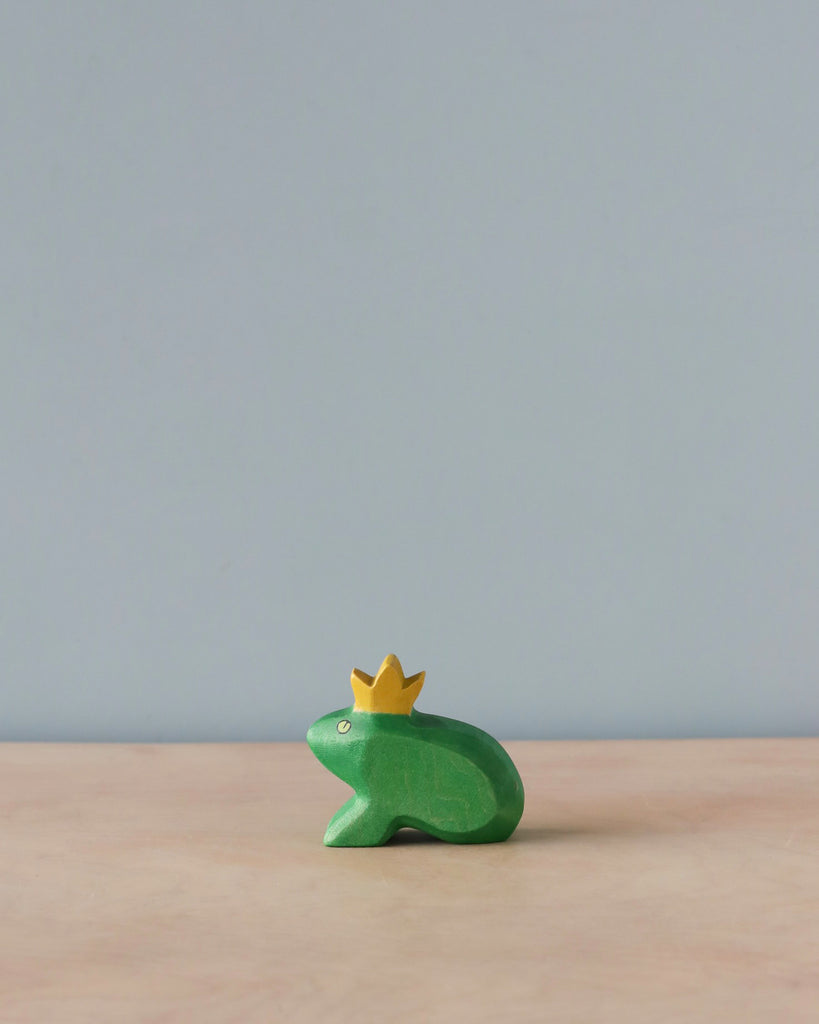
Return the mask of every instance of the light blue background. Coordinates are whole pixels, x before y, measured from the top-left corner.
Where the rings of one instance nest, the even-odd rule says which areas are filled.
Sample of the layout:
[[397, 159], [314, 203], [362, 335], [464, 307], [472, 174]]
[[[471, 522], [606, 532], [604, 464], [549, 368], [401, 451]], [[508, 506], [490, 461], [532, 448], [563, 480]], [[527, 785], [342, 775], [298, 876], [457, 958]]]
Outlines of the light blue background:
[[296, 739], [316, 716], [349, 702], [352, 665], [373, 672], [389, 650], [428, 677], [419, 709], [465, 718], [503, 737], [622, 737], [816, 733], [819, 719], [819, 8], [817, 3], [306, 3], [78, 2], [7, 2], [0, 17], [0, 252], [2, 256], [0, 736], [6, 739]]

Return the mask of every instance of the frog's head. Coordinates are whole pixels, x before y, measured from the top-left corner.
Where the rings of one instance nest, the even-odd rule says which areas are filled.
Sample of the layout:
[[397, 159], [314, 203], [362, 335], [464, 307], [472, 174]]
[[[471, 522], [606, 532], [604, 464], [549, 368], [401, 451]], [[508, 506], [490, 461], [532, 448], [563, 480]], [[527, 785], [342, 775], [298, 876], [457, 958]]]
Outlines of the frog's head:
[[358, 783], [358, 767], [363, 744], [366, 730], [356, 727], [356, 719], [361, 726], [362, 716], [349, 707], [326, 715], [317, 720], [309, 729], [306, 738], [311, 749], [320, 762], [334, 774], [353, 787]]
[[356, 700], [353, 706], [330, 713], [317, 720], [307, 732], [307, 742], [319, 761], [334, 774], [355, 788], [360, 782], [360, 772], [368, 737], [378, 730], [378, 720], [383, 715], [410, 715], [413, 704], [423, 684], [425, 672], [421, 672], [409, 678], [405, 677], [399, 661], [394, 655], [388, 655], [375, 677], [370, 676], [358, 669], [353, 669], [351, 681]]

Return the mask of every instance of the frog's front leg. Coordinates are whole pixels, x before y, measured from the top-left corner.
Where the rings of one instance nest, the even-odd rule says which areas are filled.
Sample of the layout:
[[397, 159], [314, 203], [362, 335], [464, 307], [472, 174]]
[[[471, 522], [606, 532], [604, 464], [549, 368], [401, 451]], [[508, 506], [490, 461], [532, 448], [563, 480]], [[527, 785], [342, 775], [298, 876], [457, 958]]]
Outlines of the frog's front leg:
[[343, 805], [330, 821], [324, 837], [325, 845], [338, 847], [369, 846], [378, 846], [384, 844], [394, 833], [397, 829], [394, 819], [370, 801], [356, 794]]

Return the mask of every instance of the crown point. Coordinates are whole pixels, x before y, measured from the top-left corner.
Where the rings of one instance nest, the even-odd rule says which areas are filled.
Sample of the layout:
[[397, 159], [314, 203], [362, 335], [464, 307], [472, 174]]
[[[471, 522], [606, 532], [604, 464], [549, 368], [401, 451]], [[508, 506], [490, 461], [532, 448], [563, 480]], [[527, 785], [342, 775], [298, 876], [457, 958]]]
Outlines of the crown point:
[[354, 711], [409, 715], [423, 684], [425, 673], [421, 672], [406, 678], [397, 656], [390, 654], [384, 659], [376, 676], [372, 677], [358, 669], [354, 669], [351, 676], [351, 682], [355, 697]]
[[369, 675], [358, 668], [353, 668], [351, 675], [351, 681], [354, 687], [356, 679], [360, 683], [366, 686], [372, 686], [375, 677]]

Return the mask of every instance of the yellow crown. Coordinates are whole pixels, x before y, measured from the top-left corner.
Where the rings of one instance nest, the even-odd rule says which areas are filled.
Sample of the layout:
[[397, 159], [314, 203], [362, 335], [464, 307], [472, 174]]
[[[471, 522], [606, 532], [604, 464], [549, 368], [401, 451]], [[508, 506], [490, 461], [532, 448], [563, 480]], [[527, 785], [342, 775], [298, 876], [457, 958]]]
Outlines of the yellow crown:
[[351, 682], [355, 698], [354, 711], [396, 714], [409, 715], [424, 682], [425, 672], [420, 672], [408, 678], [404, 676], [402, 667], [397, 657], [391, 653], [384, 659], [377, 674], [373, 677], [358, 669], [352, 669]]

